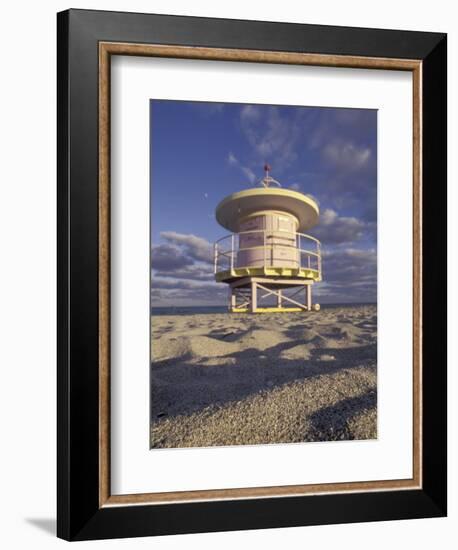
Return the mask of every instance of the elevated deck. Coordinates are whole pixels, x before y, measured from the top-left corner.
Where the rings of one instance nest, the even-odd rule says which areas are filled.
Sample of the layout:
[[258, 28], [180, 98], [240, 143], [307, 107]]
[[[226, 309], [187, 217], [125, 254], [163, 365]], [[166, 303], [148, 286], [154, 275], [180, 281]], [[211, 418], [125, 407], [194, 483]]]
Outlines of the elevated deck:
[[[270, 229], [244, 231], [227, 236], [215, 243], [214, 256], [214, 271], [216, 281], [227, 283], [229, 287], [229, 311], [236, 313], [260, 313], [302, 311], [319, 311], [319, 304], [312, 304], [312, 284], [322, 280], [321, 247], [318, 240], [310, 236], [292, 231], [274, 230]], [[275, 306], [259, 307], [258, 302], [270, 298], [275, 300]], [[294, 289], [292, 294], [285, 294], [286, 289]], [[298, 294], [305, 299], [295, 298]]]
[[217, 282], [233, 283], [237, 278], [252, 277], [265, 277], [308, 280], [318, 282], [322, 280], [321, 246], [318, 240], [306, 234], [289, 231], [274, 231], [262, 229], [264, 230], [243, 231], [226, 236], [216, 242], [214, 246], [214, 274]]
[[[317, 269], [301, 268], [279, 267], [265, 267], [239, 267], [215, 273], [215, 278], [217, 282], [233, 283], [236, 280], [247, 277], [271, 277], [274, 283], [276, 278], [298, 279], [311, 280], [314, 282], [321, 282], [321, 272]], [[290, 286], [297, 286], [298, 282], [291, 282]], [[286, 280], [283, 286], [287, 286], [288, 282]]]

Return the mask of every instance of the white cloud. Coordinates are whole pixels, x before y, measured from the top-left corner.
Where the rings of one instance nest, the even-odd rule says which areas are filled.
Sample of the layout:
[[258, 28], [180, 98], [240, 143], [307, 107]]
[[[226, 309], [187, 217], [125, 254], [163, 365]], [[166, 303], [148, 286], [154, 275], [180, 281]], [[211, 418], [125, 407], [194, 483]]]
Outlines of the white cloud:
[[229, 164], [235, 166], [233, 165], [238, 166], [239, 163], [238, 160], [232, 152], [229, 152], [227, 159], [227, 160]]
[[244, 105], [241, 110], [240, 115], [241, 120], [245, 122], [249, 121], [258, 120], [262, 117], [261, 110], [262, 109], [258, 106], [252, 105]]
[[338, 216], [337, 212], [331, 209], [325, 209], [322, 213], [320, 217], [320, 224], [323, 225], [328, 226], [332, 224], [337, 220]]
[[331, 209], [324, 209], [320, 215], [319, 223], [311, 232], [316, 238], [320, 239], [323, 243], [332, 244], [338, 244], [352, 242], [361, 239], [369, 228], [365, 222], [354, 217], [340, 217], [337, 212]]
[[197, 290], [204, 290], [202, 289], [212, 290], [216, 287], [218, 283], [214, 282], [203, 281], [189, 280], [185, 280], [176, 278], [156, 276], [152, 275], [152, 288], [157, 289], [174, 289]]
[[296, 150], [297, 141], [301, 134], [300, 111], [296, 111], [296, 116], [292, 118], [288, 118], [280, 114], [280, 110], [276, 107], [272, 106], [266, 106], [262, 108], [251, 105], [246, 105], [241, 109], [240, 116], [240, 122], [242, 131], [249, 144], [256, 153], [258, 162], [269, 161], [273, 163], [274, 168], [282, 169], [294, 160], [297, 156]]
[[323, 259], [323, 271], [324, 283], [317, 285], [318, 295], [328, 302], [376, 302], [377, 298], [377, 253], [375, 248], [367, 249], [348, 248], [335, 250], [331, 249], [324, 249], [322, 253]]
[[364, 167], [368, 164], [371, 157], [371, 150], [367, 147], [358, 147], [352, 143], [329, 143], [323, 147], [322, 153], [323, 159], [334, 166], [334, 167], [348, 171], [357, 171]]
[[169, 269], [158, 268], [152, 264], [152, 267], [155, 271], [154, 275], [162, 277], [180, 279], [202, 280], [213, 281], [214, 278], [213, 266], [206, 263], [192, 263], [193, 259], [187, 258], [186, 266]]
[[183, 253], [180, 247], [168, 243], [164, 243], [152, 247], [151, 254], [151, 265], [154, 270], [164, 270], [168, 271], [180, 269], [186, 266], [189, 261]]
[[171, 231], [165, 231], [160, 233], [160, 236], [170, 243], [183, 247], [185, 254], [196, 260], [211, 263], [213, 260], [213, 247], [211, 243], [205, 239], [192, 234], [183, 234]]
[[156, 306], [163, 305], [174, 305], [178, 303], [192, 305], [196, 303], [218, 303], [224, 299], [226, 289], [224, 285], [217, 284], [214, 279], [213, 268], [213, 246], [205, 239], [192, 234], [184, 234], [170, 231], [159, 234], [166, 242], [157, 245], [153, 245], [151, 253], [151, 296], [152, 304]]
[[256, 176], [254, 172], [248, 167], [242, 164], [235, 156], [232, 152], [229, 152], [227, 159], [229, 165], [234, 166], [240, 169], [242, 172], [247, 178], [251, 184], [255, 183], [256, 180]]

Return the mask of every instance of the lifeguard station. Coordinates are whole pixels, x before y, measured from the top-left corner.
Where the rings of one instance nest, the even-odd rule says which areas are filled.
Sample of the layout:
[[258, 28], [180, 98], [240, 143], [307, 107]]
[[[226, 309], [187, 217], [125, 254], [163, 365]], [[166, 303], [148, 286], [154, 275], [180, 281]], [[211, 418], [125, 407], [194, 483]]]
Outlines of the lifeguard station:
[[[264, 165], [265, 176], [261, 181], [263, 187], [247, 189], [224, 198], [216, 207], [216, 219], [220, 225], [232, 233], [214, 244], [214, 269], [216, 281], [227, 283], [229, 287], [229, 311], [234, 312], [283, 312], [320, 310], [319, 304], [312, 304], [312, 284], [322, 280], [321, 257], [321, 246], [318, 240], [304, 233], [319, 222], [319, 206], [312, 198], [294, 190], [282, 188], [279, 182], [270, 176], [270, 165]], [[275, 307], [264, 305], [269, 297], [275, 297]], [[297, 289], [287, 296], [283, 291], [292, 288]]]

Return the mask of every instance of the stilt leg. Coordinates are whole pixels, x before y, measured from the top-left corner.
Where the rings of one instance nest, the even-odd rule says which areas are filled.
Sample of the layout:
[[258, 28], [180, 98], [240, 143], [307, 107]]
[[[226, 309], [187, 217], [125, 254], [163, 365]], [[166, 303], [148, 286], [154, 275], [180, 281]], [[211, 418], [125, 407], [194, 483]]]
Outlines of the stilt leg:
[[312, 307], [312, 286], [311, 284], [307, 284], [306, 287], [306, 300], [307, 310], [310, 311], [311, 311]]
[[236, 293], [235, 293], [233, 288], [231, 286], [230, 289], [230, 303], [229, 308], [231, 312], [235, 312], [234, 311], [236, 307]]
[[280, 308], [282, 307], [282, 291], [283, 290], [279, 289], [277, 295], [277, 307]]
[[256, 282], [252, 281], [251, 284], [251, 311], [252, 313], [256, 312], [257, 308], [257, 286]]

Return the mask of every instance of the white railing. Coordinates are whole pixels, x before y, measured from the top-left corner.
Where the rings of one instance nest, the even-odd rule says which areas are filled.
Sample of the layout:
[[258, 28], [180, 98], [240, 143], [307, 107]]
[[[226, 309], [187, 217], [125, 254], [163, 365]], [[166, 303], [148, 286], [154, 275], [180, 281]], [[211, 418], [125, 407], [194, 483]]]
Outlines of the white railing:
[[[219, 239], [214, 245], [214, 273], [232, 271], [236, 268], [242, 268], [259, 267], [263, 268], [276, 267], [308, 268], [317, 271], [320, 278], [322, 269], [321, 252], [321, 245], [317, 238], [301, 233], [277, 230], [254, 230], [231, 234]], [[254, 237], [255, 246], [247, 246], [245, 242], [250, 241], [250, 237]], [[286, 255], [286, 259], [276, 256], [281, 249]]]

